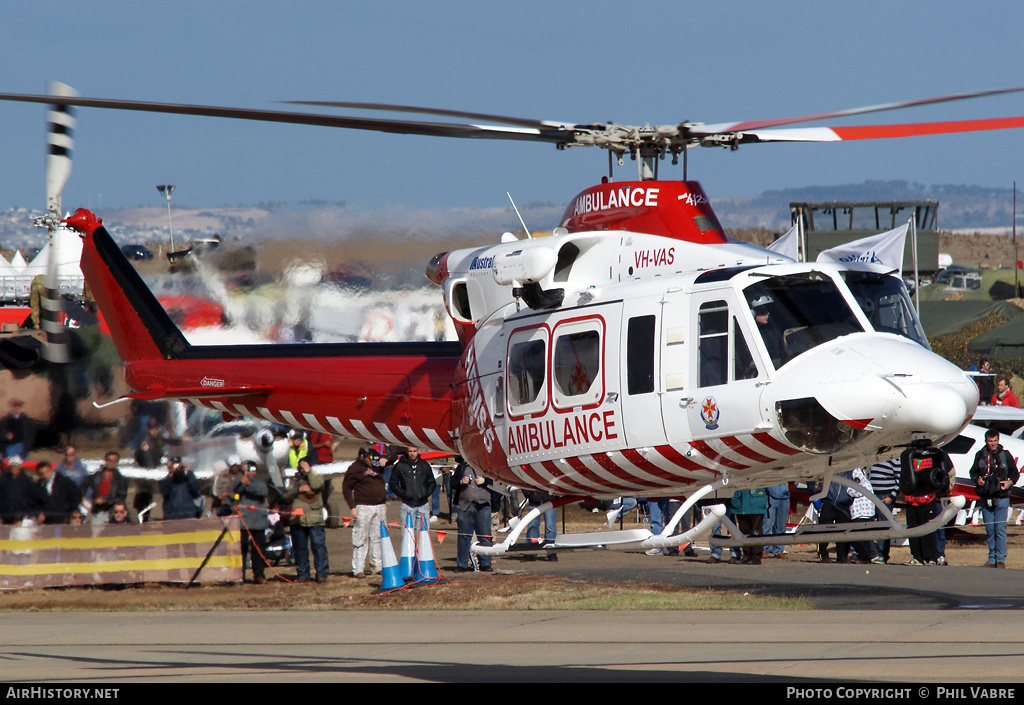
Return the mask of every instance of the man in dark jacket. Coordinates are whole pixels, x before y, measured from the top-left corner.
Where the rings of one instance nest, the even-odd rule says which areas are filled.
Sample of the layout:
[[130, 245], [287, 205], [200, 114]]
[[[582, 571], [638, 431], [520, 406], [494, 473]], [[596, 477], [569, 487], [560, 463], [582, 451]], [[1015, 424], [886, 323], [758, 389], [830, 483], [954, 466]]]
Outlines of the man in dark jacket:
[[202, 497], [200, 485], [194, 473], [185, 465], [181, 461], [180, 457], [173, 457], [167, 463], [168, 475], [159, 481], [158, 485], [163, 498], [163, 516], [165, 520], [188, 519], [197, 518], [201, 513], [196, 501]]
[[106, 452], [103, 469], [89, 476], [83, 486], [83, 497], [91, 502], [91, 522], [106, 524], [115, 501], [126, 501], [129, 486], [128, 480], [118, 471], [119, 455], [116, 451], [111, 450]]
[[37, 472], [39, 476], [39, 484], [46, 496], [43, 511], [45, 524], [61, 524], [68, 523], [71, 514], [79, 505], [81, 501], [81, 493], [74, 481], [56, 471], [52, 464], [46, 461], [41, 461], [37, 466]]
[[343, 495], [350, 508], [354, 521], [352, 537], [353, 550], [352, 571], [355, 578], [363, 578], [367, 555], [370, 555], [371, 573], [376, 574], [382, 570], [380, 523], [386, 521], [386, 493], [383, 472], [387, 460], [375, 446], [368, 451], [360, 450], [358, 458], [350, 465], [345, 474], [342, 487]]
[[36, 426], [34, 422], [23, 413], [23, 401], [14, 398], [11, 402], [11, 413], [2, 420], [2, 441], [4, 448], [4, 455], [9, 456], [23, 456], [33, 450]]
[[388, 489], [402, 501], [401, 510], [402, 527], [406, 526], [406, 517], [412, 514], [414, 530], [419, 530], [422, 521], [430, 522], [430, 502], [436, 483], [432, 470], [428, 462], [421, 458], [419, 448], [410, 446], [394, 466]]
[[159, 422], [152, 418], [148, 420], [146, 433], [139, 439], [135, 453], [136, 463], [143, 468], [159, 468], [165, 453], [166, 439], [160, 428]]
[[981, 509], [988, 542], [988, 554], [987, 567], [1005, 568], [1005, 562], [1007, 549], [1006, 536], [1006, 524], [1008, 516], [1010, 488], [1019, 480], [1019, 471], [1011, 454], [1003, 448], [999, 442], [999, 432], [990, 429], [985, 435], [986, 445], [976, 455], [970, 474], [981, 502]]
[[45, 492], [23, 469], [21, 456], [12, 456], [7, 459], [8, 468], [0, 477], [0, 515], [4, 524], [19, 524], [25, 517], [34, 518], [41, 514], [45, 505]]
[[241, 548], [243, 560], [249, 555], [254, 584], [264, 584], [266, 580], [265, 575], [266, 531], [270, 526], [267, 503], [268, 491], [267, 484], [257, 476], [257, 464], [252, 461], [245, 461], [243, 472], [233, 488], [231, 499], [244, 524], [241, 536]]

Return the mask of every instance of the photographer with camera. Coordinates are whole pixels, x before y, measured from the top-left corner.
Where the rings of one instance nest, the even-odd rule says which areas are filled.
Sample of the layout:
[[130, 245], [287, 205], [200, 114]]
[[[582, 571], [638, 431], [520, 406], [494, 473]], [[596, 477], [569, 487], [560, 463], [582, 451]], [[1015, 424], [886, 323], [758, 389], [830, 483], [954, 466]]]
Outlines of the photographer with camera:
[[282, 501], [293, 506], [290, 527], [296, 569], [298, 576], [296, 582], [304, 583], [312, 581], [309, 557], [311, 547], [313, 555], [313, 566], [316, 572], [316, 582], [321, 583], [328, 579], [329, 565], [323, 511], [324, 506], [321, 493], [324, 487], [325, 481], [312, 467], [308, 456], [303, 456], [298, 461], [295, 475], [290, 481], [282, 496]]
[[168, 520], [198, 518], [203, 511], [196, 501], [202, 499], [200, 483], [189, 467], [181, 462], [181, 458], [176, 456], [170, 458], [167, 463], [168, 475], [158, 482], [159, 489], [163, 497], [163, 519]]
[[257, 477], [257, 464], [252, 461], [245, 461], [243, 472], [235, 484], [230, 498], [232, 509], [237, 511], [244, 525], [241, 534], [241, 548], [243, 559], [248, 555], [254, 584], [264, 584], [266, 563], [264, 557], [266, 550], [266, 531], [270, 526], [267, 503], [268, 487], [265, 482]]
[[976, 455], [970, 474], [976, 485], [976, 490], [981, 502], [981, 509], [988, 542], [988, 559], [985, 567], [1006, 568], [1005, 563], [1007, 550], [1006, 523], [1008, 517], [1010, 488], [1019, 480], [1019, 471], [1011, 454], [1000, 445], [998, 431], [990, 430], [985, 433], [985, 446]]

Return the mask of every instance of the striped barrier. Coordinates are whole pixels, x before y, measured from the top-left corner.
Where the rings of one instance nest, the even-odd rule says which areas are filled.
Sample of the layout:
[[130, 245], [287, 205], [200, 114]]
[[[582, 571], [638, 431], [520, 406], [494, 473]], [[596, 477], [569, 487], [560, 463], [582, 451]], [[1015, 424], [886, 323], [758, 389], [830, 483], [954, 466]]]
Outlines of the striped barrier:
[[[152, 522], [141, 524], [0, 526], [0, 589], [135, 583], [144, 582], [242, 582], [239, 518], [235, 517]], [[195, 575], [202, 565], [202, 573]]]

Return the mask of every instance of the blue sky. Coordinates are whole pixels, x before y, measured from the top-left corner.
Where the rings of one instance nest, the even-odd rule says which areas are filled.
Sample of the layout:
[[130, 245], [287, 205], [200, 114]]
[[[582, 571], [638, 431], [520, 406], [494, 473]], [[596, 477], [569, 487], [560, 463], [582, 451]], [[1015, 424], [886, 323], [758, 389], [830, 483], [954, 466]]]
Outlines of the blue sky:
[[[0, 92], [44, 92], [47, 79], [64, 80], [86, 96], [274, 109], [278, 100], [309, 99], [399, 103], [579, 122], [674, 123], [685, 120], [712, 122], [787, 116], [1024, 83], [1024, 5], [1019, 2], [603, 2], [197, 2], [38, 1], [7, 3], [0, 54]], [[175, 183], [175, 204], [201, 206], [312, 199], [344, 201], [355, 209], [399, 211], [506, 207], [508, 190], [519, 204], [540, 201], [564, 204], [607, 172], [607, 154], [594, 148], [557, 151], [549, 145], [386, 135], [342, 130], [80, 109], [73, 173], [64, 198], [64, 208], [162, 205], [156, 183]], [[1007, 187], [1023, 178], [1024, 130], [825, 145], [752, 144], [736, 152], [703, 148], [690, 152], [690, 177], [701, 180], [712, 199], [792, 186], [856, 183], [869, 179], [903, 179], [929, 184], [960, 183]], [[43, 205], [43, 106], [0, 103], [0, 207]], [[1024, 93], [825, 123], [903, 122], [1024, 115]], [[629, 160], [614, 176], [625, 181], [636, 173]]]

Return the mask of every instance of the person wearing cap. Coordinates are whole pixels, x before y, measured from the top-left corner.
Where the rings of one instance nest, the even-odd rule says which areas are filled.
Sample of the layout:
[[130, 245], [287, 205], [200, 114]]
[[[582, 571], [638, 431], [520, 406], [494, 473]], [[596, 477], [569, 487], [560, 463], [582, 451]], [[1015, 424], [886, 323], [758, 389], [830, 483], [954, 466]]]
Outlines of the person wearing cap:
[[375, 446], [368, 451], [360, 450], [357, 459], [351, 463], [344, 476], [342, 487], [343, 496], [351, 511], [354, 522], [352, 536], [353, 551], [352, 562], [353, 577], [363, 579], [367, 555], [369, 554], [372, 575], [382, 571], [380, 523], [386, 521], [386, 492], [382, 468], [386, 459]]
[[148, 422], [146, 431], [137, 444], [134, 457], [138, 465], [143, 468], [159, 468], [165, 453], [166, 438], [161, 433], [159, 422], [151, 417]]
[[297, 582], [308, 582], [312, 581], [309, 558], [310, 547], [312, 547], [317, 582], [324, 582], [328, 579], [329, 567], [324, 521], [322, 491], [324, 487], [324, 480], [312, 467], [309, 457], [303, 456], [298, 461], [295, 475], [290, 479], [282, 497], [282, 502], [293, 505], [290, 525], [295, 562], [298, 575]]
[[752, 299], [749, 305], [760, 335], [767, 351], [772, 364], [776, 369], [784, 363], [784, 347], [781, 335], [776, 327], [770, 323], [772, 298], [767, 294], [762, 294]]
[[238, 512], [244, 525], [241, 537], [241, 548], [243, 561], [248, 554], [254, 583], [263, 585], [266, 581], [265, 574], [266, 531], [270, 526], [267, 503], [268, 489], [266, 482], [257, 477], [257, 464], [247, 460], [242, 471], [233, 488], [232, 502], [234, 510]]
[[[287, 463], [289, 468], [296, 469], [301, 458], [306, 457], [309, 453], [309, 446], [303, 431], [296, 429], [291, 429], [287, 435], [289, 443]], [[312, 458], [311, 463], [315, 462], [315, 458]]]
[[212, 510], [216, 516], [228, 516], [234, 514], [234, 510], [232, 498], [235, 486], [241, 478], [244, 472], [241, 457], [233, 453], [226, 462], [227, 467], [222, 470], [215, 476], [211, 491], [212, 499]]
[[23, 413], [24, 402], [19, 399], [13, 399], [10, 403], [11, 411], [2, 421], [2, 442], [4, 446], [4, 453], [7, 457], [24, 456], [34, 449], [35, 423]]
[[45, 506], [46, 497], [45, 492], [31, 477], [24, 472], [22, 458], [18, 456], [11, 456], [6, 459], [7, 471], [0, 475], [0, 514], [3, 524], [17, 524], [26, 518], [34, 518], [41, 514]]
[[109, 513], [116, 501], [126, 501], [129, 485], [128, 480], [119, 472], [118, 465], [120, 457], [118, 451], [108, 450], [105, 456], [104, 464], [100, 471], [89, 476], [83, 487], [83, 498], [90, 503], [90, 522], [104, 524], [109, 520]]
[[163, 519], [168, 520], [173, 520], [197, 518], [202, 514], [197, 502], [202, 496], [200, 485], [195, 475], [188, 466], [182, 463], [180, 457], [175, 456], [169, 459], [167, 463], [168, 475], [157, 483], [163, 498]]

